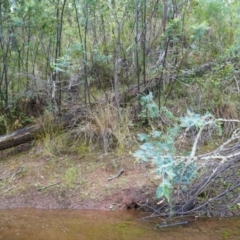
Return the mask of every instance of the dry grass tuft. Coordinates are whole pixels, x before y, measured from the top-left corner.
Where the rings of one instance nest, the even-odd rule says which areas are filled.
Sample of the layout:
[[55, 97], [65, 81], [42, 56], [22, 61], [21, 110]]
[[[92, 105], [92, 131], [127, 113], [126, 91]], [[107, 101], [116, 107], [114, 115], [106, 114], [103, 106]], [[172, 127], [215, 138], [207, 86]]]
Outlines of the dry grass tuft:
[[83, 124], [79, 124], [79, 127], [75, 130], [74, 128], [74, 133], [72, 132], [76, 140], [76, 144], [78, 144], [84, 140], [85, 146], [89, 146], [90, 151], [100, 147], [106, 154], [109, 150], [117, 148], [118, 153], [121, 154], [128, 141], [130, 134], [129, 127], [131, 123], [127, 110], [125, 110], [121, 113], [121, 117], [119, 116], [119, 112], [113, 104], [109, 103], [108, 104], [104, 103], [97, 106], [92, 111], [91, 116], [88, 121]]
[[58, 128], [53, 124], [54, 120], [54, 115], [49, 112], [45, 112], [45, 113], [42, 118], [38, 120], [38, 124], [43, 126], [43, 130], [37, 138], [38, 139], [35, 150], [36, 152], [40, 153], [45, 156], [58, 156], [67, 149], [68, 135], [69, 134], [64, 133], [61, 128]]
[[[226, 102], [221, 104], [213, 110], [214, 114], [217, 117], [215, 118], [232, 119], [238, 119], [238, 110], [239, 106], [238, 106], [232, 102]], [[234, 122], [227, 121], [223, 123], [223, 132], [224, 132], [226, 136], [230, 136], [233, 131], [233, 130], [237, 128], [239, 124], [235, 122]]]

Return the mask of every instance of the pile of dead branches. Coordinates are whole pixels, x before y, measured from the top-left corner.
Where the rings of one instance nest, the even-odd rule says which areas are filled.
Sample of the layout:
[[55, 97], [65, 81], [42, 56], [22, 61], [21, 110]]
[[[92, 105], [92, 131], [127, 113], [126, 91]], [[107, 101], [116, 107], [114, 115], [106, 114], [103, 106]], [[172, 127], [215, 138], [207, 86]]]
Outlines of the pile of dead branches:
[[[166, 223], [166, 220], [178, 215], [187, 216], [232, 216], [240, 214], [240, 133], [240, 129], [236, 129], [233, 133], [231, 137], [227, 140], [219, 147], [213, 151], [202, 155], [196, 155], [196, 147], [200, 137], [201, 133], [199, 133], [193, 145], [192, 152], [189, 157], [185, 157], [175, 156], [176, 162], [183, 162], [196, 163], [198, 167], [196, 180], [191, 185], [183, 187], [180, 185], [175, 187], [172, 192], [171, 202], [167, 202], [165, 199], [161, 199], [157, 204], [151, 205], [148, 203], [141, 206], [153, 212], [153, 213], [150, 217], [165, 217], [163, 225], [164, 227]], [[237, 119], [236, 122], [240, 122]]]

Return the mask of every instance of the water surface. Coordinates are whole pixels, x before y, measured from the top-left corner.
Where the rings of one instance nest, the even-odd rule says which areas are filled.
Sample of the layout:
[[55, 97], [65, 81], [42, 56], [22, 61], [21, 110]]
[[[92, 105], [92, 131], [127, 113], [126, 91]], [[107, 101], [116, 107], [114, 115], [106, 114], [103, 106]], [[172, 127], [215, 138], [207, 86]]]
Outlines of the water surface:
[[0, 210], [0, 239], [3, 240], [87, 240], [135, 240], [147, 240], [156, 239], [173, 240], [175, 239], [188, 240], [192, 239], [197, 240], [212, 239], [210, 240], [221, 239], [231, 239], [235, 240], [240, 239], [240, 218], [212, 219], [203, 219], [192, 222], [186, 226], [178, 226], [170, 228], [165, 228], [159, 229], [155, 228], [156, 222], [151, 223], [140, 220], [143, 214], [136, 212], [115, 212], [80, 210], [53, 210], [55, 211], [45, 210], [17, 209], [19, 210]]

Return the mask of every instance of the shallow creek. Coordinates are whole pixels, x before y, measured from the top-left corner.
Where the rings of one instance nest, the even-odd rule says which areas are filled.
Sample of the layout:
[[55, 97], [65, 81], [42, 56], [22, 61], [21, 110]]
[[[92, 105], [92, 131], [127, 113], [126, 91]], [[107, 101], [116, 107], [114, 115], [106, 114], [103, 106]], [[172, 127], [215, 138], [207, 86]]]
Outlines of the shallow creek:
[[0, 210], [0, 239], [7, 240], [96, 240], [144, 240], [159, 239], [170, 240], [175, 239], [188, 240], [192, 239], [197, 240], [212, 239], [210, 240], [221, 239], [240, 239], [240, 218], [210, 219], [200, 219], [185, 226], [177, 226], [169, 228], [155, 229], [157, 222], [145, 222], [139, 219], [143, 216], [142, 213], [131, 211], [114, 212], [83, 210], [43, 210], [21, 209], [15, 210]]

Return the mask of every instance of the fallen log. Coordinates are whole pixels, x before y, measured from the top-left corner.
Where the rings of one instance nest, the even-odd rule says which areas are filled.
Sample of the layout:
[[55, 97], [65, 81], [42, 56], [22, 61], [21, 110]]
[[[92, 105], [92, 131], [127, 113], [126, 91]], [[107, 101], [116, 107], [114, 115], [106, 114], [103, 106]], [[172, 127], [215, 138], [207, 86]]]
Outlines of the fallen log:
[[33, 126], [28, 126], [24, 128], [17, 130], [9, 134], [2, 136], [0, 136], [0, 151], [3, 150], [17, 146], [31, 141], [35, 139], [36, 139], [37, 134], [41, 132], [43, 130], [43, 126], [41, 125], [31, 125]]
[[[10, 148], [15, 147], [22, 144], [27, 143], [33, 140], [35, 140], [44, 134], [44, 130], [45, 128], [44, 124], [34, 124], [36, 125], [27, 126], [5, 135], [1, 136], [0, 137], [0, 151]], [[86, 109], [86, 107], [82, 107], [75, 110], [75, 112], [69, 113], [64, 115], [60, 118], [55, 120], [47, 124], [51, 124], [51, 128], [54, 129], [66, 129], [78, 126], [78, 123], [84, 121], [88, 116], [89, 118], [89, 113]]]

